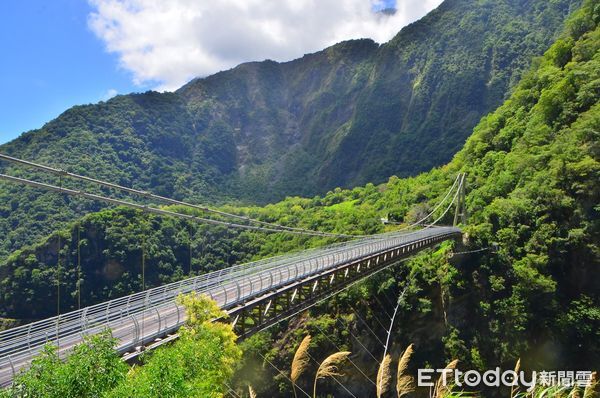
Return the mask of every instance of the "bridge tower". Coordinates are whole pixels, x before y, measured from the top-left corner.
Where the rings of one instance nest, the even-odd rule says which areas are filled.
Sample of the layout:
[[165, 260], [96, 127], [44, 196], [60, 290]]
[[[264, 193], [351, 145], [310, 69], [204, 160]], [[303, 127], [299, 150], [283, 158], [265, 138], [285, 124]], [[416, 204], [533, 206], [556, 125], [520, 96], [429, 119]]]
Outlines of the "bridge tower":
[[453, 225], [456, 226], [459, 222], [466, 225], [467, 217], [467, 213], [465, 201], [466, 181], [466, 173], [461, 173], [459, 179], [459, 185], [458, 190], [459, 188], [456, 205], [454, 218]]

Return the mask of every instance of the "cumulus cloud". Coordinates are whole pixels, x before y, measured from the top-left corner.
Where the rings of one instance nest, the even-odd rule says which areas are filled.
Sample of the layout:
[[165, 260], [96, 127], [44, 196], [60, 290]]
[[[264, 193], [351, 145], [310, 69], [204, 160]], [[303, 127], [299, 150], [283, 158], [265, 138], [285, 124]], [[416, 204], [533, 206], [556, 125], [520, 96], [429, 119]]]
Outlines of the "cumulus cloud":
[[421, 17], [441, 3], [441, 0], [397, 0], [395, 4], [396, 12], [392, 14], [375, 12], [395, 3], [392, 0], [146, 0], [89, 0], [93, 10], [89, 17], [89, 27], [105, 44], [108, 51], [118, 54], [121, 66], [132, 72], [134, 84], [149, 85], [162, 90], [173, 90], [192, 78], [211, 74], [247, 61], [270, 59], [281, 61], [290, 60], [344, 40], [367, 37], [381, 43], [390, 39], [405, 25]]

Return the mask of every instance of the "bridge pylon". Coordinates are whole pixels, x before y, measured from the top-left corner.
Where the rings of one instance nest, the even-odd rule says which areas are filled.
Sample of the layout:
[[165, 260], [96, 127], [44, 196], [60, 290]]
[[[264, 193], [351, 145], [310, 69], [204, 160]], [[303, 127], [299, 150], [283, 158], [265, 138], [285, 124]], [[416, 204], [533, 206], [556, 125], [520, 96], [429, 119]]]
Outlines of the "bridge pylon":
[[465, 201], [466, 181], [466, 173], [461, 173], [459, 177], [459, 185], [458, 190], [459, 190], [457, 198], [454, 218], [453, 225], [456, 226], [459, 222], [464, 225], [467, 221], [467, 213]]

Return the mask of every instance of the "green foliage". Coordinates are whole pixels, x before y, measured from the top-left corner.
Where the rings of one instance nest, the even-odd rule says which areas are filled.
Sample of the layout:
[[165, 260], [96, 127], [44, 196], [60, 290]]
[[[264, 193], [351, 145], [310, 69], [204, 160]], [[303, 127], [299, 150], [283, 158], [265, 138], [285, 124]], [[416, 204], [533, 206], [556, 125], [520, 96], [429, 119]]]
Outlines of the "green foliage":
[[179, 303], [185, 307], [187, 315], [186, 325], [180, 329], [180, 338], [169, 346], [162, 347], [143, 357], [143, 366], [135, 366], [127, 373], [127, 366], [113, 349], [116, 342], [108, 331], [86, 338], [82, 344], [76, 346], [64, 362], [58, 358], [56, 347], [48, 345], [39, 357], [35, 358], [30, 368], [15, 379], [13, 387], [0, 393], [0, 397], [79, 398], [109, 397], [113, 398], [188, 397], [221, 398], [226, 389], [226, 381], [230, 379], [240, 360], [242, 351], [236, 344], [236, 337], [230, 325], [211, 321], [225, 316], [216, 303], [205, 296], [188, 295], [178, 298]]
[[165, 397], [191, 397], [214, 398], [223, 397], [226, 390], [226, 383], [231, 377], [241, 358], [242, 352], [235, 342], [237, 338], [233, 332], [231, 325], [211, 321], [226, 315], [219, 308], [216, 303], [205, 296], [188, 295], [179, 298], [179, 303], [185, 307], [188, 317], [185, 326], [180, 329], [180, 337], [172, 346], [159, 348], [143, 359], [143, 366], [134, 368], [123, 382], [106, 396], [115, 398], [128, 397], [134, 398]]
[[[380, 224], [380, 216], [405, 223], [428, 211], [443, 195], [458, 172], [467, 172], [467, 247], [485, 251], [449, 258], [450, 251], [461, 250], [448, 244], [419, 256], [395, 271], [396, 281], [411, 281], [398, 323], [405, 327], [397, 331], [405, 344], [412, 341], [423, 362], [444, 364], [444, 354], [478, 367], [513, 365], [519, 357], [542, 368], [596, 367], [600, 357], [597, 349], [600, 296], [599, 249], [600, 111], [600, 34], [597, 1], [587, 0], [582, 8], [572, 16], [562, 37], [535, 63], [502, 106], [481, 120], [461, 151], [446, 166], [412, 178], [390, 178], [386, 185], [368, 185], [350, 190], [335, 189], [322, 196], [309, 199], [291, 197], [266, 207], [221, 207], [267, 221], [337, 232], [372, 233], [394, 229]], [[150, 268], [148, 286], [179, 278], [185, 274], [188, 225], [121, 210], [99, 212], [84, 219], [84, 235], [90, 246], [99, 246], [83, 274], [91, 280], [112, 259], [118, 259], [125, 271], [117, 282], [99, 281], [96, 301], [139, 289], [139, 237], [144, 231], [148, 244]], [[192, 240], [194, 272], [203, 272], [231, 264], [326, 243], [322, 238], [309, 239], [279, 234], [236, 232], [202, 226]], [[313, 335], [316, 350], [334, 351], [332, 342], [345, 348], [352, 342], [346, 330], [353, 330], [366, 341], [369, 335], [350, 314], [350, 306], [357, 306], [373, 329], [377, 323], [376, 293], [389, 282], [389, 274], [384, 281], [377, 279], [339, 295], [336, 299], [313, 309], [314, 319], [301, 319], [291, 332], [297, 341], [306, 333]], [[2, 270], [3, 313], [13, 316], [19, 303], [42, 301], [51, 284], [52, 267], [57, 263], [57, 235], [38, 245], [15, 252]], [[118, 388], [138, 388], [143, 397], [151, 379], [162, 380], [163, 393], [181, 394], [197, 382], [188, 379], [189, 351], [202, 358], [220, 353], [213, 344], [201, 348], [192, 337], [174, 352], [157, 352], [139, 372], [140, 381]], [[289, 363], [293, 344], [285, 341], [265, 355], [283, 369]], [[74, 225], [62, 235], [65, 264], [72, 264]], [[289, 383], [273, 373], [275, 388], [263, 387], [265, 391], [289, 392]], [[213, 342], [227, 348], [228, 334], [224, 330]], [[257, 352], [266, 339], [255, 338], [247, 352]], [[73, 276], [66, 271], [64, 288], [73, 294]], [[384, 120], [385, 110], [372, 108], [372, 120]], [[169, 370], [159, 367], [161, 361], [177, 364]], [[548, 355], [547, 347], [556, 347], [557, 355]], [[197, 98], [198, 109], [209, 107]], [[452, 222], [449, 214], [441, 223]], [[339, 326], [346, 321], [352, 329]]]
[[[467, 173], [467, 199], [469, 222], [465, 229], [468, 239], [466, 248], [452, 248], [446, 245], [417, 257], [395, 271], [399, 283], [411, 281], [406, 300], [396, 322], [401, 325], [395, 336], [404, 345], [413, 342], [422, 362], [441, 365], [456, 356], [465, 364], [482, 370], [493, 366], [514, 367], [517, 358], [522, 358], [526, 367], [539, 369], [594, 368], [600, 360], [597, 348], [600, 295], [599, 251], [600, 151], [598, 146], [600, 126], [599, 86], [600, 60], [600, 29], [597, 25], [598, 1], [586, 1], [584, 6], [573, 15], [562, 38], [536, 63], [503, 106], [481, 120], [464, 147], [447, 166], [410, 179], [391, 178], [386, 185], [334, 191], [317, 200], [323, 207], [350, 208], [359, 213], [364, 207], [375, 210], [377, 215], [403, 222], [424, 211], [417, 204], [434, 202], [459, 171]], [[314, 310], [315, 319], [296, 329], [300, 335], [310, 332], [318, 342], [318, 332], [308, 325], [322, 325], [326, 335], [336, 337], [340, 331], [327, 328], [329, 315], [343, 319], [343, 314], [351, 311], [343, 293], [324, 308]], [[478, 253], [448, 257], [449, 251], [488, 248]], [[374, 304], [372, 308], [359, 308], [364, 317], [382, 311]], [[368, 286], [381, 284], [381, 280], [368, 282], [352, 294], [369, 290]], [[374, 342], [367, 332], [361, 341]], [[342, 338], [337, 343], [348, 344], [351, 340]], [[351, 385], [359, 391], [361, 382]], [[348, 303], [361, 302], [356, 297]]]
[[64, 362], [58, 358], [55, 346], [47, 346], [42, 354], [33, 361], [30, 369], [20, 375], [14, 380], [13, 387], [4, 392], [6, 397], [67, 398], [92, 398], [102, 396], [103, 392], [108, 391], [124, 381], [127, 367], [114, 350], [115, 341], [108, 330], [97, 335], [86, 337], [83, 343], [75, 347], [73, 351]]
[[[257, 204], [281, 200], [287, 195], [315, 196], [338, 186], [354, 186], [369, 182], [380, 183], [393, 174], [409, 176], [449, 161], [481, 117], [499, 105], [535, 56], [540, 55], [552, 41], [569, 11], [582, 0], [529, 1], [497, 0], [446, 1], [438, 10], [402, 30], [393, 40], [380, 46], [370, 40], [350, 40], [294, 61], [280, 64], [270, 61], [243, 64], [234, 69], [192, 81], [174, 93], [151, 92], [118, 96], [106, 102], [71, 108], [51, 122], [0, 147], [0, 152], [167, 196], [203, 203], [237, 199]], [[0, 265], [10, 253], [41, 240], [75, 217], [100, 209], [100, 204], [82, 200], [74, 200], [3, 182], [0, 186]], [[49, 178], [25, 168], [2, 163], [0, 171], [19, 176], [31, 177], [58, 184], [58, 178]], [[65, 186], [79, 189], [83, 186], [62, 180]], [[581, 20], [579, 31], [589, 25], [589, 20]], [[85, 189], [103, 193], [88, 184], [84, 184]], [[581, 55], [593, 50], [581, 48]]]
[[[593, 365], [599, 359], [590, 342], [584, 349], [568, 331], [556, 326], [566, 322], [563, 313], [584, 317], [579, 325], [591, 325], [593, 321], [573, 308], [572, 301], [583, 295], [582, 308], [597, 309], [600, 301], [598, 267], [600, 257], [597, 248], [599, 232], [597, 205], [600, 194], [597, 182], [600, 176], [600, 165], [597, 147], [597, 132], [600, 127], [599, 90], [595, 89], [600, 76], [599, 29], [590, 17], [597, 2], [589, 0], [568, 22], [565, 35], [550, 48], [534, 70], [521, 82], [510, 99], [494, 113], [485, 118], [450, 165], [450, 169], [467, 171], [469, 191], [467, 200], [471, 217], [470, 237], [477, 246], [484, 247], [497, 243], [500, 248], [497, 254], [477, 259], [477, 274], [472, 277], [465, 276], [475, 288], [471, 294], [473, 304], [479, 303], [489, 325], [489, 330], [476, 333], [464, 333], [464, 337], [487, 342], [479, 347], [482, 357], [507, 363], [528, 352], [535, 356], [532, 340], [560, 343], [566, 351], [561, 358], [562, 362]], [[553, 358], [536, 358], [549, 366], [557, 366]], [[581, 330], [587, 342], [594, 337]]]

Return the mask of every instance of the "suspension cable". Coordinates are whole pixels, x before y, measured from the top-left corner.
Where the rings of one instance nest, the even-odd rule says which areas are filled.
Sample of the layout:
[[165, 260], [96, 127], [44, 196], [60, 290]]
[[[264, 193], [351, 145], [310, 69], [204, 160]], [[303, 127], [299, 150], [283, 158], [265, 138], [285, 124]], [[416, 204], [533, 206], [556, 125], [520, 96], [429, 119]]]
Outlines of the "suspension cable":
[[432, 223], [425, 226], [426, 229], [432, 227], [444, 217], [450, 209], [457, 199], [457, 198], [460, 193], [462, 186], [462, 180], [463, 182], [462, 178], [461, 181], [454, 195], [452, 200], [447, 207], [443, 213], [435, 220]]
[[393, 315], [390, 321], [390, 325], [388, 330], [387, 331], [387, 336], [383, 354], [382, 361], [384, 360], [387, 354], [389, 347], [390, 340], [391, 334], [396, 316], [401, 303], [410, 283], [410, 279], [407, 285], [406, 285], [400, 294], [398, 298], [397, 303], [394, 310]]
[[76, 284], [77, 289], [78, 305], [78, 310], [82, 309], [81, 308], [81, 238], [80, 234], [81, 224], [78, 224], [77, 227], [77, 286]]
[[458, 173], [452, 185], [443, 198], [428, 214], [419, 220], [400, 229], [394, 232], [399, 232], [420, 225], [424, 221], [433, 215], [435, 211], [437, 211], [446, 200], [450, 194], [453, 190], [459, 180], [461, 173]]
[[481, 252], [489, 250], [493, 251], [491, 252], [493, 253], [496, 249], [497, 251], [497, 246], [489, 246], [491, 247], [486, 247], [478, 249], [468, 251], [456, 252], [450, 252], [450, 254], [451, 256], [458, 255], [468, 254]]
[[126, 201], [89, 193], [79, 190], [75, 190], [12, 176], [0, 174], [0, 180], [3, 180], [67, 194], [74, 196], [78, 196], [97, 201], [106, 202], [110, 204], [128, 207], [160, 215], [171, 216], [208, 224], [221, 225], [228, 227], [277, 233], [283, 232], [287, 233], [304, 235], [321, 236], [344, 238], [357, 238], [370, 237], [363, 235], [353, 235], [337, 234], [321, 232], [304, 232], [284, 230], [276, 228], [271, 228], [240, 224], [190, 215], [139, 204]]
[[306, 234], [344, 238], [355, 237], [359, 235], [337, 234], [324, 232], [302, 228], [291, 227], [263, 221], [240, 215], [214, 209], [166, 197], [149, 192], [123, 186], [97, 179], [72, 173], [67, 171], [16, 158], [0, 153], [0, 159], [19, 164], [31, 167], [61, 176], [65, 176], [84, 181], [93, 183], [102, 186], [123, 191], [143, 197], [160, 201], [174, 205], [180, 205], [215, 214], [225, 217], [234, 218], [243, 221], [257, 224], [274, 229]]
[[[184, 206], [226, 217], [233, 218], [247, 222], [261, 225], [271, 232], [287, 232], [301, 235], [320, 236], [346, 239], [347, 238], [368, 237], [364, 235], [355, 235], [324, 232], [302, 228], [292, 227], [267, 222], [240, 215], [222, 211], [154, 194], [150, 192], [127, 187], [97, 179], [73, 173], [67, 171], [5, 155], [0, 153], [0, 159], [19, 164], [31, 167], [61, 176], [65, 176], [92, 183], [109, 188], [120, 190], [147, 198], [153, 199], [174, 205]], [[460, 172], [455, 179], [453, 184], [444, 197], [434, 208], [429, 214], [417, 221], [394, 232], [400, 232], [414, 227], [420, 225], [434, 213], [445, 201], [451, 193], [458, 181], [461, 174]], [[229, 223], [230, 226], [234, 226], [241, 227], [242, 224]]]

